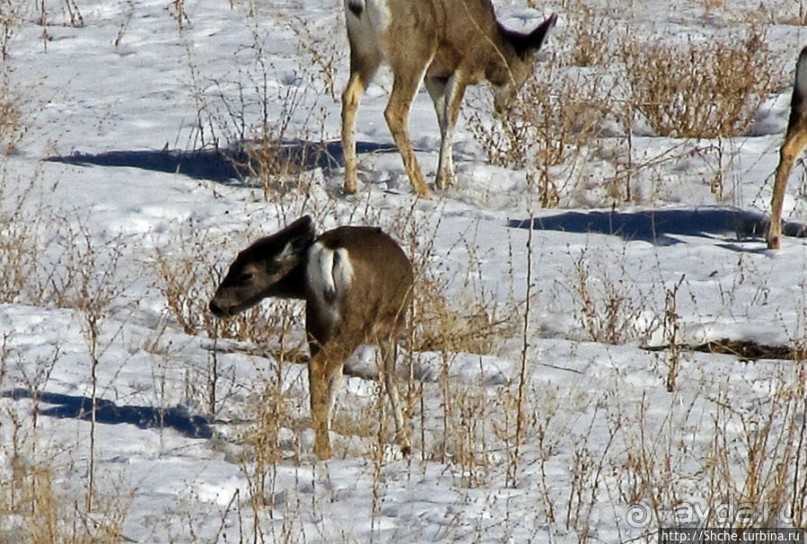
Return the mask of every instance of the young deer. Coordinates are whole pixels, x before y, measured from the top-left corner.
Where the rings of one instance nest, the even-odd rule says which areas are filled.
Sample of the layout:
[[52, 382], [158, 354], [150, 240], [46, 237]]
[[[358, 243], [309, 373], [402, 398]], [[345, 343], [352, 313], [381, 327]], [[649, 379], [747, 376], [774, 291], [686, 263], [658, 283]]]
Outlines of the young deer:
[[402, 157], [405, 169], [417, 195], [426, 198], [429, 193], [411, 143], [408, 128], [409, 109], [423, 81], [434, 104], [441, 133], [437, 186], [442, 190], [453, 183], [452, 135], [466, 87], [487, 80], [492, 84], [496, 112], [502, 112], [533, 71], [534, 57], [557, 18], [554, 13], [534, 30], [526, 34], [507, 30], [497, 21], [490, 0], [345, 0], [347, 30], [350, 47], [350, 78], [342, 97], [342, 142], [346, 169], [345, 192], [351, 194], [357, 192], [358, 184], [355, 132], [357, 110], [364, 91], [382, 62], [386, 61], [392, 70], [395, 80], [384, 116]]
[[780, 150], [780, 160], [776, 170], [775, 178], [767, 236], [767, 248], [772, 249], [779, 249], [781, 244], [781, 217], [785, 191], [787, 183], [793, 164], [807, 146], [807, 46], [801, 51], [797, 64], [789, 121], [784, 142]]
[[346, 226], [327, 231], [315, 239], [312, 218], [304, 216], [277, 233], [259, 240], [239, 253], [208, 306], [216, 317], [231, 316], [252, 306], [267, 297], [297, 298], [306, 300], [306, 327], [311, 357], [308, 367], [312, 417], [315, 434], [315, 452], [320, 459], [330, 459], [331, 449], [329, 436], [331, 409], [336, 391], [341, 380], [344, 363], [360, 344], [378, 343], [382, 359], [385, 386], [393, 411], [397, 442], [405, 456], [410, 454], [411, 446], [408, 429], [404, 421], [395, 378], [395, 341], [404, 326], [406, 312], [411, 302], [413, 282], [413, 265], [396, 242], [378, 228]]

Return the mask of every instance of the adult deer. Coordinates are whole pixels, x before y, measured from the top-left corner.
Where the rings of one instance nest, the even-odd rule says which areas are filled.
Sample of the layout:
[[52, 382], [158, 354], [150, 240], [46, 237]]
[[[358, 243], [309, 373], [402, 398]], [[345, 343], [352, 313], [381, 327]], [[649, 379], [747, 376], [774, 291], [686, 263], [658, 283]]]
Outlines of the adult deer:
[[332, 406], [342, 375], [344, 363], [360, 344], [373, 343], [379, 345], [383, 366], [384, 383], [393, 411], [397, 442], [405, 455], [410, 454], [411, 446], [408, 429], [404, 421], [396, 382], [395, 361], [395, 341], [404, 326], [406, 313], [412, 298], [413, 271], [411, 262], [393, 239], [378, 228], [343, 226], [315, 236], [313, 221], [306, 215], [273, 235], [260, 239], [238, 254], [209, 304], [210, 311], [217, 317], [231, 316], [253, 306], [266, 297], [295, 298], [306, 300], [306, 328], [311, 357], [308, 365], [311, 411], [315, 436], [315, 452], [320, 459], [328, 459], [331, 455], [329, 432]]
[[772, 249], [779, 249], [781, 245], [781, 217], [786, 185], [794, 163], [807, 146], [807, 46], [801, 52], [797, 62], [795, 79], [790, 109], [790, 116], [785, 138], [780, 150], [780, 160], [776, 170], [775, 178], [767, 236], [767, 248]]
[[503, 111], [533, 71], [534, 57], [557, 18], [554, 13], [529, 34], [506, 30], [496, 19], [490, 0], [345, 0], [347, 31], [350, 48], [350, 77], [342, 98], [342, 143], [345, 160], [345, 192], [351, 194], [357, 192], [358, 184], [355, 132], [357, 109], [366, 88], [382, 62], [389, 63], [394, 76], [394, 83], [384, 116], [402, 157], [405, 169], [417, 195], [426, 198], [429, 192], [411, 143], [408, 128], [409, 109], [423, 81], [435, 106], [441, 137], [436, 187], [443, 189], [453, 183], [452, 136], [466, 87], [487, 80], [492, 84], [496, 111]]

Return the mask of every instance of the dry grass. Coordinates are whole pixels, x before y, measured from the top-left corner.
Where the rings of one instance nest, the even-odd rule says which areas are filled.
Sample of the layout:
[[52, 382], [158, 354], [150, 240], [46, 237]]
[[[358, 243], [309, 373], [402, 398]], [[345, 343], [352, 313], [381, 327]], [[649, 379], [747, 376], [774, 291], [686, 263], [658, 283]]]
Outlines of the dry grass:
[[[32, 393], [31, 404], [19, 405], [15, 402], [0, 402], [2, 425], [0, 435], [3, 439], [0, 445], [0, 542], [27, 544], [102, 544], [119, 542], [126, 538], [120, 533], [132, 498], [124, 492], [96, 499], [92, 508], [87, 508], [87, 502], [77, 499], [73, 492], [67, 490], [78, 472], [84, 473], [71, 462], [65, 463], [63, 445], [54, 444], [48, 431], [44, 430], [37, 416], [40, 409], [38, 394], [45, 386], [54, 367], [60, 361], [60, 351], [56, 348], [51, 359], [42, 362], [42, 369], [25, 385]], [[5, 371], [16, 364], [16, 351], [7, 345], [8, 337], [4, 336], [0, 357], [0, 391], [7, 391]], [[82, 477], [82, 483], [77, 486], [79, 490], [86, 481]]]
[[566, 288], [574, 294], [577, 318], [590, 340], [610, 344], [621, 344], [631, 340], [645, 337], [661, 324], [657, 322], [644, 322], [642, 316], [653, 309], [653, 294], [641, 292], [632, 276], [639, 273], [627, 265], [625, 253], [617, 254], [585, 248], [574, 261], [574, 272]]
[[491, 163], [502, 167], [526, 169], [529, 180], [537, 192], [538, 200], [543, 207], [556, 207], [560, 201], [560, 188], [556, 181], [558, 166], [562, 170], [572, 168], [582, 151], [595, 142], [602, 130], [602, 124], [608, 114], [612, 101], [607, 85], [602, 73], [563, 71], [557, 61], [553, 61], [544, 72], [528, 80], [510, 111], [493, 122], [492, 126], [485, 122], [479, 112], [471, 112], [469, 127], [473, 135], [482, 145]]
[[724, 38], [697, 38], [690, 35], [684, 43], [676, 44], [661, 40], [650, 42], [626, 37], [621, 46], [621, 58], [624, 63], [630, 102], [657, 135], [682, 138], [713, 138], [743, 135], [751, 125], [761, 104], [773, 91], [779, 67], [764, 40], [764, 33], [760, 28], [748, 27], [746, 37], [739, 39], [735, 36]]
[[[697, 399], [678, 398], [679, 406], [670, 405], [661, 426], [657, 418], [650, 418], [651, 407], [644, 401], [633, 414], [623, 414], [623, 421], [631, 426], [620, 437], [626, 447], [617, 475], [621, 500], [627, 504], [642, 505], [647, 515], [642, 527], [700, 524], [711, 527], [805, 527], [804, 458], [806, 446], [803, 420], [797, 415], [803, 404], [804, 375], [802, 365], [786, 365], [770, 380], [775, 392], [768, 400], [751, 401], [743, 410], [732, 396], [730, 381], [712, 383], [713, 378], [698, 385], [705, 396], [711, 420], [699, 423], [692, 419]], [[730, 439], [726, 429], [731, 424], [743, 430], [739, 439]], [[698, 437], [688, 437], [680, 431], [688, 426], [696, 425], [700, 430]], [[705, 505], [700, 507], [690, 499], [694, 484]], [[693, 456], [686, 450], [697, 439], [698, 454]]]
[[19, 105], [19, 101], [11, 92], [7, 86], [0, 83], [0, 154], [12, 154], [22, 138], [25, 130], [22, 113]]
[[120, 542], [124, 537], [121, 533], [121, 528], [126, 515], [126, 507], [118, 504], [97, 505], [97, 510], [90, 514], [64, 495], [60, 488], [59, 480], [62, 476], [46, 460], [32, 465], [19, 459], [13, 466], [13, 477], [0, 490], [0, 515], [6, 522], [0, 530], [0, 541], [22, 544], [111, 544]]
[[570, 20], [569, 29], [572, 35], [572, 44], [569, 63], [573, 66], [582, 67], [602, 66], [608, 63], [612, 55], [614, 44], [611, 38], [613, 32], [614, 20], [604, 16], [598, 10], [582, 0], [576, 0], [569, 6]]
[[413, 347], [416, 351], [429, 351], [486, 354], [492, 352], [500, 339], [508, 337], [516, 330], [517, 309], [503, 309], [492, 299], [487, 300], [478, 293], [468, 293], [458, 296], [448, 296], [443, 286], [433, 278], [422, 278], [417, 288], [412, 320], [415, 343]]
[[5, 62], [11, 54], [11, 41], [22, 14], [16, 11], [0, 2], [0, 59], [3, 63], [0, 67], [0, 156], [13, 154], [26, 132], [27, 128], [27, 121], [23, 113], [23, 104], [30, 99], [26, 97], [9, 66]]
[[37, 282], [31, 282], [31, 270], [36, 270], [40, 245], [36, 221], [27, 212], [25, 208], [35, 184], [32, 180], [22, 192], [13, 195], [7, 188], [6, 179], [7, 174], [4, 169], [0, 173], [0, 201], [9, 206], [0, 211], [0, 301], [8, 303], [15, 302], [33, 302], [37, 297], [31, 295], [31, 285]]

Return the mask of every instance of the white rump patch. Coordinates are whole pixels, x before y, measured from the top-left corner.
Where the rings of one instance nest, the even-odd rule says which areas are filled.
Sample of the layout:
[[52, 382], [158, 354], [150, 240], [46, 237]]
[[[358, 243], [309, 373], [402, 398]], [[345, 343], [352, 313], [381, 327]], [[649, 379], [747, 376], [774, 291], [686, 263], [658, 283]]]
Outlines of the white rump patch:
[[346, 23], [350, 33], [354, 40], [353, 47], [365, 52], [381, 52], [384, 57], [382, 43], [382, 38], [390, 24], [391, 14], [386, 0], [365, 0], [363, 11], [358, 19], [349, 8], [350, 0], [345, 0]]
[[353, 270], [349, 258], [349, 252], [343, 248], [330, 249], [317, 242], [308, 249], [307, 280], [309, 289], [316, 299], [317, 303], [321, 309], [329, 314], [329, 320], [337, 322], [340, 318], [338, 305], [350, 287], [353, 277]]

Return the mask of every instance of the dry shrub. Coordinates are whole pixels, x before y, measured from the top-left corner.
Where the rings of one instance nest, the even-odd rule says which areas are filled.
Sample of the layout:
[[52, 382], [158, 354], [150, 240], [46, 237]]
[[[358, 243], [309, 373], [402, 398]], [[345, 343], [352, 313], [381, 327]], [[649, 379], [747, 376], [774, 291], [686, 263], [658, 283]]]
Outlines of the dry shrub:
[[[257, 415], [254, 421], [247, 426], [239, 437], [239, 442], [247, 446], [239, 451], [237, 459], [247, 480], [251, 507], [256, 514], [273, 501], [275, 466], [282, 462], [285, 456], [291, 453], [283, 450], [282, 437], [285, 429], [298, 430], [291, 413], [287, 394], [280, 386], [280, 369], [278, 374], [266, 380], [257, 403]], [[299, 457], [299, 451], [294, 451], [294, 455]]]
[[[77, 489], [69, 483], [76, 478], [75, 466], [59, 464], [54, 460], [58, 453], [54, 449], [51, 437], [37, 425], [38, 407], [29, 405], [19, 409], [12, 404], [4, 404], [2, 408], [3, 434], [4, 439], [0, 447], [0, 542], [20, 544], [63, 544], [115, 543], [126, 539], [121, 531], [133, 496], [120, 487], [119, 495], [101, 497], [91, 512], [70, 488]], [[8, 354], [5, 350], [0, 353], [0, 368], [5, 367]], [[34, 412], [33, 422], [29, 412]]]
[[78, 503], [63, 496], [63, 492], [58, 489], [60, 477], [45, 462], [32, 466], [19, 462], [14, 465], [13, 480], [9, 482], [14, 491], [5, 490], [0, 499], [0, 516], [8, 521], [0, 531], [0, 541], [24, 544], [42, 544], [63, 543], [67, 544], [112, 543], [122, 541], [121, 529], [126, 516], [126, 507], [120, 510], [120, 505], [104, 505], [91, 514], [79, 508]]
[[716, 11], [721, 11], [725, 9], [725, 0], [697, 0], [703, 10], [704, 15], [708, 15]]
[[[449, 284], [457, 277], [457, 272], [444, 270], [445, 255], [438, 256], [435, 246], [437, 242], [441, 221], [439, 213], [434, 223], [416, 214], [417, 202], [413, 201], [411, 209], [402, 208], [391, 220], [381, 221], [380, 217], [368, 217], [366, 210], [364, 221], [368, 224], [381, 224], [382, 228], [401, 243], [405, 253], [410, 256], [414, 271], [414, 284], [413, 303], [409, 313], [409, 328], [408, 335], [411, 350], [486, 354], [492, 351], [496, 342], [503, 338], [508, 338], [515, 329], [520, 306], [511, 300], [504, 304], [474, 282], [482, 276], [474, 245], [466, 241], [466, 246], [456, 249], [465, 253], [468, 259], [465, 278], [463, 282], [450, 288]], [[459, 240], [455, 243], [459, 246], [464, 242]], [[368, 210], [374, 215], [378, 211]]]
[[[634, 339], [645, 336], [653, 329], [658, 327], [659, 323], [645, 323], [642, 317], [648, 309], [653, 307], [651, 294], [642, 293], [632, 278], [626, 263], [624, 251], [620, 255], [592, 252], [585, 248], [574, 263], [574, 271], [569, 288], [575, 295], [578, 319], [591, 341], [613, 344], [621, 344]], [[614, 269], [615, 262], [619, 266]]]
[[[244, 12], [244, 22], [252, 37], [252, 42], [239, 49], [236, 56], [238, 66], [226, 79], [207, 81], [188, 46], [188, 59], [194, 83], [197, 114], [195, 138], [202, 147], [221, 150], [248, 182], [262, 188], [265, 200], [278, 202], [288, 191], [296, 190], [305, 195], [310, 184], [310, 178], [323, 163], [325, 123], [327, 109], [320, 103], [329, 98], [335, 100], [335, 74], [341, 49], [330, 34], [321, 39], [322, 31], [301, 17], [291, 17], [275, 10], [269, 18], [257, 1], [248, 0], [234, 4]], [[276, 32], [290, 30], [299, 39], [298, 50], [307, 60], [292, 74], [283, 71], [272, 63], [271, 44], [267, 39], [266, 24], [272, 25]], [[336, 165], [334, 161], [324, 161], [330, 165]]]
[[767, 24], [780, 25], [807, 26], [807, 0], [770, 0], [769, 2], [761, 3], [756, 10], [756, 14], [762, 22]]
[[558, 188], [550, 176], [550, 168], [567, 164], [575, 159], [582, 149], [590, 145], [601, 134], [601, 124], [610, 109], [610, 90], [604, 96], [602, 89], [609, 89], [610, 85], [603, 85], [603, 74], [596, 72], [568, 71], [560, 75], [556, 61], [552, 62], [547, 74], [536, 75], [528, 81], [507, 115], [496, 118], [491, 127], [477, 112], [471, 114], [469, 127], [473, 135], [482, 145], [490, 162], [498, 166], [528, 169], [528, 179], [536, 185], [542, 207], [555, 207], [559, 201]]
[[283, 139], [283, 135], [273, 135], [266, 133], [256, 140], [238, 143], [241, 150], [234, 159], [238, 170], [244, 173], [246, 177], [261, 188], [266, 201], [279, 201], [285, 195], [294, 191], [303, 194], [307, 194], [312, 181], [316, 179], [319, 166], [327, 164], [337, 164], [327, 156], [327, 147], [324, 143], [306, 141], [305, 139]]
[[[651, 413], [659, 408], [643, 398], [634, 411], [621, 413], [624, 449], [614, 471], [617, 493], [624, 504], [643, 505], [648, 525], [670, 526], [747, 527], [789, 527], [804, 528], [807, 524], [805, 514], [807, 482], [806, 471], [807, 434], [803, 416], [805, 375], [803, 364], [784, 364], [760, 382], [766, 383], [766, 392], [758, 397], [750, 393], [742, 407], [737, 406], [737, 392], [726, 378], [716, 378], [705, 371], [698, 386], [698, 398], [703, 398], [709, 417], [693, 419], [693, 414], [705, 413], [700, 409], [692, 410], [700, 400], [679, 394], [670, 405], [663, 424]], [[702, 444], [693, 450], [682, 446], [681, 429], [693, 426]], [[699, 496], [707, 507], [700, 512], [689, 507]], [[738, 429], [736, 436], [726, 429]]]
[[598, 16], [595, 9], [580, 0], [576, 0], [570, 8], [571, 21], [569, 27], [573, 40], [570, 63], [577, 67], [605, 65], [609, 58], [611, 50], [611, 29], [608, 25], [613, 26], [613, 22], [603, 17]]
[[483, 354], [491, 353], [497, 341], [511, 336], [516, 326], [516, 314], [514, 310], [503, 311], [491, 300], [486, 300], [474, 292], [455, 297], [450, 301], [446, 294], [445, 286], [441, 286], [433, 280], [423, 279], [416, 288], [413, 316], [411, 320], [415, 327], [415, 350], [421, 351], [457, 352]]
[[[25, 297], [30, 294], [31, 278], [31, 272], [36, 269], [36, 264], [38, 260], [38, 239], [36, 225], [25, 212], [23, 207], [30, 194], [31, 186], [20, 195], [11, 195], [6, 192], [6, 179], [1, 179], [0, 184], [0, 202], [5, 205], [10, 204], [9, 208], [0, 210], [0, 302], [22, 302]], [[2, 177], [6, 178], [3, 172]]]
[[490, 441], [491, 422], [501, 413], [502, 407], [498, 405], [498, 401], [492, 400], [483, 387], [466, 385], [452, 386], [447, 375], [442, 386], [444, 398], [445, 415], [443, 439], [439, 446], [441, 450], [439, 459], [445, 463], [451, 463], [457, 467], [461, 485], [468, 488], [481, 487], [487, 483], [487, 479], [494, 466], [491, 456], [491, 445], [495, 448], [500, 445]]
[[[294, 33], [298, 40], [298, 52], [301, 57], [306, 58], [311, 69], [306, 72], [306, 78], [309, 84], [315, 87], [323, 86], [325, 91], [335, 103], [339, 100], [338, 91], [336, 86], [337, 68], [343, 62], [344, 56], [345, 41], [344, 34], [331, 32], [333, 21], [328, 19], [312, 21], [298, 16], [291, 16], [286, 21], [289, 29]], [[285, 17], [281, 16], [279, 21], [283, 21]], [[340, 19], [340, 27], [344, 24]]]
[[621, 55], [625, 65], [629, 99], [634, 109], [644, 117], [657, 135], [687, 138], [712, 138], [742, 135], [749, 129], [763, 100], [771, 93], [777, 66], [760, 30], [749, 26], [746, 38], [742, 39], [732, 36], [699, 40], [689, 37], [685, 43], [676, 45], [659, 41], [649, 43], [626, 37], [621, 48]]
[[36, 280], [45, 285], [42, 296], [43, 301], [58, 307], [75, 309], [82, 313], [104, 315], [104, 310], [124, 290], [124, 283], [118, 273], [118, 264], [125, 248], [120, 236], [103, 243], [96, 241], [89, 229], [74, 218], [68, 217], [51, 219], [59, 224], [63, 238], [53, 245], [51, 249], [58, 249], [59, 255], [55, 260], [41, 265], [54, 267], [45, 280], [40, 278]]
[[4, 75], [0, 75], [0, 154], [10, 155], [14, 152], [25, 132], [22, 110], [20, 106], [21, 98], [15, 94], [11, 87], [8, 77]]
[[[175, 243], [169, 248], [156, 248], [153, 265], [158, 288], [164, 297], [168, 314], [185, 333], [192, 335], [205, 334], [214, 338], [228, 338], [240, 341], [248, 341], [264, 346], [270, 344], [269, 340], [276, 337], [279, 331], [285, 330], [283, 311], [273, 315], [262, 304], [225, 320], [216, 319], [208, 309], [207, 305], [222, 277], [222, 272], [210, 259], [211, 255], [227, 254], [227, 249], [207, 235], [200, 235], [191, 229], [179, 233], [174, 239]], [[221, 246], [221, 251], [210, 251], [216, 245]]]
[[11, 56], [11, 43], [28, 12], [30, 5], [26, 2], [11, 0], [0, 0], [0, 61], [4, 62], [0, 66], [0, 155], [9, 155], [13, 153], [26, 131], [23, 115], [22, 104], [30, 101], [30, 81], [25, 93], [18, 90], [12, 84], [12, 70], [5, 61]]
[[11, 50], [11, 43], [19, 28], [22, 22], [30, 13], [31, 5], [27, 2], [16, 0], [0, 0], [0, 60], [5, 61], [10, 56]]
[[80, 506], [81, 501], [74, 501], [63, 494], [61, 479], [65, 478], [45, 462], [30, 466], [24, 463], [16, 463], [13, 477], [9, 484], [13, 492], [3, 488], [0, 498], [0, 517], [7, 520], [0, 532], [0, 541], [22, 544], [51, 544], [55, 543], [74, 544], [112, 544], [126, 540], [122, 528], [128, 513], [131, 497], [124, 496], [103, 501], [90, 513]]
[[[277, 200], [298, 183], [307, 163], [314, 163], [306, 143], [307, 134], [300, 137], [291, 133], [291, 124], [294, 116], [306, 115], [306, 126], [318, 126], [313, 108], [301, 113], [306, 99], [305, 91], [301, 87], [293, 85], [284, 86], [277, 97], [270, 96], [266, 82], [278, 78], [268, 72], [274, 69], [259, 60], [255, 69], [259, 75], [243, 69], [237, 71], [238, 81], [217, 81], [210, 84], [212, 96], [206, 96], [207, 91], [197, 91], [197, 137], [203, 148], [219, 149], [223, 156], [232, 163], [248, 182], [262, 188], [266, 201]], [[234, 87], [238, 90], [233, 93], [230, 87]]]

